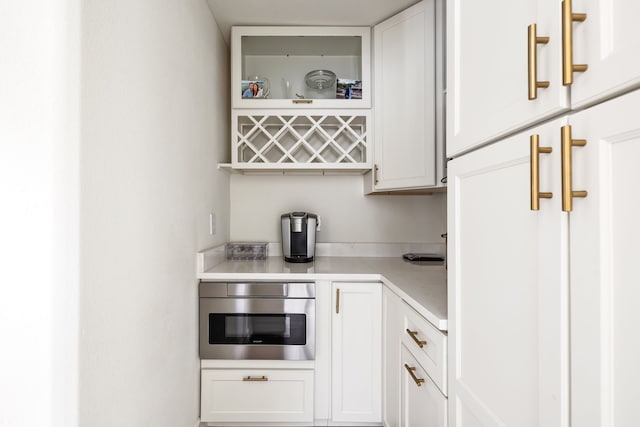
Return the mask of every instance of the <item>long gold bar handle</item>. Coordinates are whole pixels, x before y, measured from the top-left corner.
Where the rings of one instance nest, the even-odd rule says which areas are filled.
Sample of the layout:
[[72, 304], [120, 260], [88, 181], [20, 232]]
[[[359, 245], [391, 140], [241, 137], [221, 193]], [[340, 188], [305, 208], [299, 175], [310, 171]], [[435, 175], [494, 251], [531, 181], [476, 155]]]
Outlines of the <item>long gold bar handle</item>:
[[582, 22], [586, 20], [588, 14], [582, 13], [572, 13], [572, 0], [562, 0], [562, 41], [563, 63], [563, 85], [569, 85], [573, 83], [573, 72], [583, 72], [588, 69], [588, 65], [584, 64], [573, 64], [573, 22]]
[[374, 164], [374, 185], [377, 185], [379, 182], [379, 178], [378, 176], [379, 172], [379, 168], [377, 164]]
[[528, 100], [535, 100], [537, 97], [537, 88], [549, 88], [549, 81], [537, 81], [537, 44], [547, 44], [549, 41], [549, 37], [537, 37], [537, 24], [533, 23], [528, 26]]
[[292, 102], [295, 104], [310, 104], [314, 101], [311, 99], [292, 99]]
[[246, 376], [248, 377], [243, 377], [242, 381], [249, 382], [263, 382], [268, 381], [268, 377], [264, 376], [256, 377], [250, 376]]
[[531, 189], [530, 198], [531, 210], [535, 211], [539, 210], [539, 202], [540, 198], [552, 198], [552, 192], [539, 192], [539, 154], [543, 153], [547, 154], [552, 152], [552, 147], [539, 147], [539, 134], [534, 134], [530, 136], [530, 191]]
[[404, 366], [407, 371], [418, 387], [420, 387], [425, 381], [425, 379], [419, 378], [418, 379], [414, 373], [416, 369], [416, 367], [411, 367], [407, 364], [405, 362]]
[[339, 314], [340, 300], [340, 290], [338, 287], [336, 290], [336, 314]]
[[562, 210], [566, 212], [572, 212], [572, 198], [577, 197], [583, 198], [588, 196], [588, 192], [583, 190], [573, 191], [572, 186], [572, 147], [581, 146], [585, 146], [587, 142], [583, 140], [572, 139], [572, 133], [570, 124], [561, 128], [561, 153], [562, 175]]
[[406, 331], [411, 337], [417, 345], [421, 348], [423, 348], [427, 343], [427, 341], [423, 341], [418, 339], [417, 336], [418, 332], [417, 331], [413, 331], [407, 328]]

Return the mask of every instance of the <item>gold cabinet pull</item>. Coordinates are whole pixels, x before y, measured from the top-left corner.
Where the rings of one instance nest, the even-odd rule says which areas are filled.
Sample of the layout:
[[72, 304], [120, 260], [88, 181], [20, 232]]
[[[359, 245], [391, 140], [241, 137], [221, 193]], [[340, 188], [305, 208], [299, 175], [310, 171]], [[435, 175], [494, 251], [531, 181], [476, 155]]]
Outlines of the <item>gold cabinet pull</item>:
[[572, 186], [572, 147], [580, 146], [581, 147], [586, 145], [586, 140], [582, 140], [572, 139], [572, 132], [570, 124], [561, 128], [561, 144], [562, 186], [562, 210], [566, 212], [572, 212], [572, 200], [574, 197], [578, 197], [582, 198], [587, 197], [587, 191], [581, 190], [577, 191], [573, 191]]
[[537, 97], [537, 88], [549, 88], [549, 81], [537, 81], [537, 44], [547, 44], [549, 41], [549, 37], [537, 37], [537, 26], [535, 23], [528, 26], [528, 100], [535, 100]]
[[377, 185], [379, 181], [378, 175], [379, 171], [379, 168], [377, 164], [375, 164], [374, 167], [374, 185]]
[[291, 101], [295, 104], [310, 104], [314, 101], [311, 99], [294, 99]]
[[423, 348], [427, 343], [427, 341], [423, 341], [418, 339], [417, 337], [418, 333], [417, 331], [413, 331], [408, 328], [407, 327], [406, 331], [411, 337], [417, 345], [421, 348]]
[[552, 152], [552, 147], [539, 147], [539, 134], [534, 134], [530, 136], [530, 191], [530, 198], [531, 210], [539, 210], [539, 202], [540, 198], [552, 198], [552, 192], [539, 192], [539, 154], [542, 153], [547, 154]]
[[563, 75], [563, 85], [571, 85], [573, 82], [573, 72], [583, 72], [588, 69], [588, 65], [584, 64], [573, 64], [573, 22], [582, 22], [586, 20], [588, 14], [582, 13], [572, 13], [572, 0], [562, 0], [562, 41]]
[[248, 377], [243, 377], [242, 381], [247, 382], [263, 382], [268, 381], [268, 377], [264, 376], [255, 377], [253, 376], [246, 376]]
[[340, 300], [340, 292], [339, 288], [336, 288], [336, 314], [339, 314]]
[[416, 369], [416, 367], [411, 367], [407, 364], [405, 362], [404, 366], [407, 371], [418, 387], [420, 387], [425, 381], [425, 379], [419, 378], [418, 379], [414, 373]]

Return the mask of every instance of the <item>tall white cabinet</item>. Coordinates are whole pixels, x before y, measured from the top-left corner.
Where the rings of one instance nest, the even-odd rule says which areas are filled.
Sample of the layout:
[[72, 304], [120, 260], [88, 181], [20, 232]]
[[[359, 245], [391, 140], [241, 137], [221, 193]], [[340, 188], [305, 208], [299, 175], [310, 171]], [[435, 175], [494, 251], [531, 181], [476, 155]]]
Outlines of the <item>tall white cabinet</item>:
[[[640, 172], [633, 164], [640, 154], [640, 122], [636, 119], [640, 104], [640, 64], [636, 52], [640, 42], [640, 29], [632, 22], [640, 13], [640, 6], [630, 1], [611, 2], [582, 0], [510, 2], [492, 0], [481, 5], [469, 2], [451, 4], [448, 17], [448, 154], [454, 158], [449, 163], [448, 229], [449, 247], [449, 427], [508, 426], [618, 427], [640, 425], [639, 411], [634, 410], [640, 345], [632, 336], [640, 320], [640, 312], [633, 307], [639, 296], [640, 273], [634, 267], [634, 245], [640, 233], [635, 216], [640, 208], [634, 185], [640, 181]], [[534, 100], [528, 97], [528, 81], [532, 68], [538, 83]], [[510, 40], [498, 40], [498, 34], [510, 34]], [[535, 35], [528, 50], [527, 34]], [[567, 63], [574, 72], [562, 72]]]
[[640, 312], [637, 307], [640, 296], [640, 273], [637, 267], [637, 243], [640, 236], [640, 224], [637, 219], [640, 208], [637, 186], [640, 181], [640, 170], [636, 162], [640, 157], [640, 123], [637, 112], [640, 108], [640, 92], [635, 92], [591, 108], [570, 118], [574, 134], [588, 141], [585, 147], [575, 149], [575, 188], [589, 190], [588, 197], [575, 203], [574, 211], [570, 213], [571, 328], [572, 412], [572, 426], [599, 427], [640, 425], [640, 413], [637, 409], [637, 385], [640, 380], [640, 344], [637, 338], [637, 329], [640, 324]]
[[[640, 357], [640, 346], [634, 338], [640, 316], [635, 304], [639, 296], [640, 273], [634, 267], [633, 247], [640, 232], [635, 216], [640, 207], [634, 186], [640, 181], [640, 171], [634, 164], [640, 155], [640, 126], [635, 113], [640, 107], [640, 92], [636, 91], [592, 108], [536, 127], [450, 162], [449, 204], [450, 220], [449, 296], [450, 382], [449, 395], [451, 426], [628, 426], [640, 424], [633, 397], [637, 395], [635, 385], [640, 378], [637, 362]], [[561, 128], [570, 126], [574, 140], [585, 140], [587, 145], [572, 147], [572, 191], [587, 190], [587, 197], [573, 199], [573, 211], [562, 212]], [[531, 160], [531, 139], [537, 134], [540, 146], [552, 148], [551, 153], [539, 153], [539, 191], [552, 193], [551, 199], [540, 199], [540, 211], [530, 210]]]
[[[569, 402], [568, 337], [568, 315], [567, 216], [561, 214], [559, 199], [560, 181], [551, 179], [560, 163], [558, 157], [560, 119], [449, 162], [449, 247], [449, 404], [450, 426], [568, 427]], [[541, 153], [541, 189], [555, 194], [551, 200], [541, 200], [541, 211], [531, 211], [529, 207], [530, 151], [530, 133], [539, 135], [543, 146], [552, 146], [554, 157]]]

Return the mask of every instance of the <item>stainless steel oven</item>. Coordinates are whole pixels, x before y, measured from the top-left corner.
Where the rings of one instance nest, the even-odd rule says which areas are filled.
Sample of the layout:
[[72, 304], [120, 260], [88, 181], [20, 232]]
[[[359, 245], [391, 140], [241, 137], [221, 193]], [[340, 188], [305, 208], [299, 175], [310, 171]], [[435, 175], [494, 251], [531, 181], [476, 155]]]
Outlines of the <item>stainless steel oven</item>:
[[223, 282], [201, 282], [199, 286], [199, 328], [200, 358], [205, 359], [260, 359], [283, 360], [313, 360], [315, 356], [315, 283], [309, 282], [286, 283], [280, 282], [257, 282], [245, 283]]

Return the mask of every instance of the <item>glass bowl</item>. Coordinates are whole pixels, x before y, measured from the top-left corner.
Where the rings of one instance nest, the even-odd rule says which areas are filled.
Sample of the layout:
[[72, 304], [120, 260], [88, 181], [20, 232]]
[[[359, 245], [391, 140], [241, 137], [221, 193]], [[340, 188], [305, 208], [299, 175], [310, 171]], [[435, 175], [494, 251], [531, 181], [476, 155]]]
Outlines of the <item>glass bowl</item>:
[[308, 87], [312, 89], [321, 90], [328, 89], [333, 87], [336, 81], [336, 74], [329, 70], [313, 70], [305, 75], [305, 82]]

